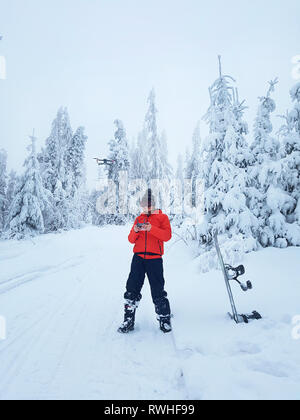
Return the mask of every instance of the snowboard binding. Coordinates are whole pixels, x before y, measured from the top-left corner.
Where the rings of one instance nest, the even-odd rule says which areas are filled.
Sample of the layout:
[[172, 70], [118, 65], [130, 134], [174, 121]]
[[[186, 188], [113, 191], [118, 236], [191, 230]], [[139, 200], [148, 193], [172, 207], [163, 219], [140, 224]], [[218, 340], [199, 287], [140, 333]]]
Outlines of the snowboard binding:
[[258, 320], [263, 318], [257, 311], [253, 311], [252, 314], [238, 314], [235, 303], [230, 283], [231, 280], [236, 281], [244, 292], [247, 292], [248, 290], [252, 290], [253, 286], [250, 281], [243, 283], [239, 281], [239, 277], [245, 274], [245, 266], [241, 265], [235, 268], [229, 265], [224, 263], [219, 244], [217, 234], [215, 233], [214, 237], [217, 253], [223, 274], [231, 306], [232, 310], [232, 313], [229, 313], [230, 318], [234, 320], [237, 323], [244, 323], [248, 324], [252, 320]]
[[241, 265], [236, 268], [233, 267], [227, 264], [226, 263], [225, 268], [226, 268], [229, 280], [233, 280], [237, 282], [240, 286], [243, 291], [246, 292], [253, 289], [253, 286], [251, 282], [249, 281], [248, 280], [245, 284], [238, 280], [239, 277], [245, 274], [245, 267], [242, 265]]
[[241, 315], [243, 318], [244, 323], [249, 323], [250, 320], [258, 320], [262, 319], [262, 317], [257, 311], [253, 311], [251, 315]]

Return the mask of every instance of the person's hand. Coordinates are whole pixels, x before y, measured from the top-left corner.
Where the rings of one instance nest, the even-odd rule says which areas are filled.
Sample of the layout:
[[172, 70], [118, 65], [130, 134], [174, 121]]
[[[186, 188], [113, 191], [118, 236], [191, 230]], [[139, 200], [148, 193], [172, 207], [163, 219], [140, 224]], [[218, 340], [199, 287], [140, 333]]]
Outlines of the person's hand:
[[151, 230], [152, 226], [149, 222], [147, 223], [146, 223], [142, 229], [144, 231], [150, 232], [149, 231]]
[[149, 222], [145, 224], [144, 223], [143, 227], [139, 227], [136, 225], [134, 226], [134, 230], [137, 234], [138, 233], [142, 231], [146, 231], [149, 232], [151, 230], [152, 226]]

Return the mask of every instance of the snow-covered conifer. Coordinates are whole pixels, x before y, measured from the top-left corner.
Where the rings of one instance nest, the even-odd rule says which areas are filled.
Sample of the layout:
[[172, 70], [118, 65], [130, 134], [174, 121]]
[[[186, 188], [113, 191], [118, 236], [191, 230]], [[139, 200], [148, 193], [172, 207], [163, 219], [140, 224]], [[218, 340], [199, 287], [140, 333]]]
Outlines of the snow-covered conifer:
[[71, 205], [69, 198], [72, 192], [73, 186], [73, 175], [68, 166], [70, 165], [69, 151], [73, 136], [67, 109], [63, 107], [59, 109], [56, 117], [52, 124], [50, 136], [46, 139], [46, 144], [42, 151], [37, 157], [41, 165], [42, 174], [45, 188], [52, 194], [55, 205], [54, 206], [55, 212], [53, 216], [53, 220], [47, 220], [46, 224], [47, 230], [54, 231], [63, 228], [69, 228], [69, 212]]
[[7, 205], [6, 191], [7, 189], [7, 152], [3, 149], [1, 149], [0, 152], [0, 233], [3, 231], [5, 222], [5, 216]]
[[137, 142], [132, 142], [130, 150], [130, 180], [148, 180], [148, 170], [147, 163], [148, 155], [147, 157], [146, 136], [144, 130], [138, 134]]
[[162, 171], [162, 179], [170, 181], [173, 176], [173, 169], [171, 164], [169, 163], [168, 158], [168, 152], [167, 135], [164, 129], [161, 135], [161, 151]]
[[44, 213], [51, 208], [49, 200], [49, 193], [44, 188], [43, 184], [36, 152], [36, 139], [33, 134], [31, 137], [31, 145], [28, 147], [29, 155], [24, 164], [25, 168], [25, 172], [19, 184], [15, 197], [12, 202], [8, 217], [7, 230], [8, 237], [20, 239], [43, 233], [45, 228], [44, 221]]
[[119, 175], [120, 171], [128, 171], [130, 165], [129, 154], [129, 150], [127, 138], [125, 129], [122, 121], [117, 118], [114, 122], [116, 129], [113, 139], [109, 143], [109, 150], [110, 148], [109, 159], [115, 161], [113, 165], [109, 166], [108, 171], [108, 177], [116, 182], [119, 182]]
[[254, 156], [256, 163], [261, 164], [267, 159], [267, 160], [271, 159], [274, 160], [278, 159], [279, 141], [271, 135], [273, 128], [270, 116], [275, 111], [276, 107], [274, 99], [272, 99], [271, 94], [274, 92], [276, 84], [278, 83], [278, 79], [269, 82], [269, 88], [266, 95], [262, 97], [259, 97], [259, 105], [257, 115], [255, 120], [254, 129], [254, 140], [251, 146], [251, 150]]
[[13, 200], [16, 194], [18, 186], [19, 180], [20, 182], [19, 178], [14, 170], [13, 170], [9, 173], [8, 178], [6, 196], [6, 207], [5, 218], [5, 222], [7, 221], [8, 213]]
[[66, 153], [66, 167], [67, 173], [72, 173], [72, 188], [73, 194], [75, 194], [75, 190], [79, 190], [85, 182], [86, 173], [85, 162], [85, 149], [86, 145], [87, 137], [84, 133], [84, 127], [79, 127], [76, 131], [71, 140], [68, 146]]
[[63, 187], [64, 188], [67, 181], [66, 178], [67, 151], [72, 139], [72, 132], [68, 112], [66, 108], [60, 108], [55, 119], [52, 124], [52, 129], [50, 135], [46, 141], [46, 146], [44, 149], [44, 154], [42, 158], [43, 166], [43, 177], [45, 186], [52, 194], [57, 187], [57, 183], [59, 180]]
[[171, 210], [174, 215], [172, 218], [172, 223], [178, 227], [182, 224], [184, 217], [184, 199], [183, 195], [184, 187], [184, 168], [183, 157], [180, 153], [177, 158], [177, 166], [175, 174], [175, 184], [172, 188], [171, 195]]
[[192, 185], [192, 205], [195, 206], [196, 204], [196, 183], [200, 176], [201, 164], [201, 139], [200, 126], [200, 122], [198, 122], [193, 134], [192, 142], [193, 144], [192, 153], [188, 167], [189, 179], [191, 179]]
[[65, 228], [76, 228], [80, 226], [80, 224], [85, 218], [87, 210], [88, 201], [86, 189], [86, 179], [85, 156], [85, 150], [87, 137], [84, 133], [84, 127], [79, 127], [76, 131], [71, 140], [66, 151], [66, 155], [65, 159], [66, 163], [66, 177], [67, 181], [65, 184], [65, 204], [69, 209], [67, 210], [68, 216], [66, 223]]
[[186, 147], [184, 163], [184, 178], [186, 179], [190, 179], [192, 178], [191, 161], [191, 155], [189, 147]]
[[201, 153], [202, 157], [201, 176], [204, 182], [204, 198], [205, 216], [202, 223], [197, 226], [199, 240], [206, 243], [211, 241], [213, 233], [216, 229], [219, 233], [226, 233], [229, 237], [238, 236], [244, 239], [248, 239], [248, 251], [257, 247], [254, 237], [258, 224], [257, 220], [247, 206], [247, 177], [246, 168], [253, 160], [245, 136], [247, 132], [247, 125], [242, 118], [244, 106], [238, 101], [237, 91], [232, 85], [234, 81], [233, 77], [223, 75], [220, 62], [220, 76], [209, 89], [211, 104], [205, 118], [210, 128], [210, 133], [203, 143]]
[[[248, 190], [248, 206], [258, 219], [259, 225], [257, 236], [260, 243], [263, 247], [273, 246], [279, 243], [282, 244], [282, 239], [285, 235], [284, 231], [285, 219], [285, 215], [281, 213], [280, 203], [286, 205], [287, 201], [281, 186], [280, 182], [282, 167], [281, 163], [278, 159], [279, 141], [272, 136], [273, 126], [271, 120], [271, 114], [276, 110], [276, 105], [271, 96], [278, 82], [276, 78], [275, 80], [269, 82], [269, 88], [266, 95], [259, 98], [259, 105], [254, 127], [254, 140], [251, 146], [251, 150], [255, 160], [254, 165], [249, 168], [249, 175], [251, 180], [251, 184]], [[279, 198], [276, 202], [276, 197]]]
[[157, 110], [155, 100], [155, 92], [153, 88], [149, 94], [148, 101], [148, 109], [145, 118], [145, 122], [146, 144], [148, 155], [148, 168], [149, 166], [148, 183], [152, 179], [162, 180], [164, 171], [164, 164], [162, 158], [162, 152], [161, 139], [158, 133], [157, 124]]
[[107, 215], [99, 213], [98, 209], [97, 208], [97, 202], [101, 195], [103, 193], [97, 190], [95, 188], [91, 193], [89, 197], [88, 218], [89, 218], [91, 223], [97, 226], [102, 226], [109, 222]]
[[124, 172], [127, 172], [127, 178], [129, 174], [130, 164], [129, 150], [127, 137], [125, 128], [122, 121], [117, 118], [114, 122], [116, 129], [114, 134], [114, 138], [109, 142], [109, 159], [114, 162], [108, 166], [108, 178], [113, 181], [116, 185], [117, 203], [117, 215], [112, 215], [108, 220], [115, 223], [124, 223], [126, 219], [127, 213], [125, 208], [128, 201], [128, 185], [125, 186], [125, 191], [121, 191], [120, 184], [125, 180], [120, 178], [121, 174], [124, 176]]
[[288, 245], [300, 245], [300, 235], [299, 231], [300, 219], [300, 82], [298, 82], [290, 91], [291, 98], [294, 103], [294, 107], [285, 117], [286, 123], [281, 127], [280, 132], [283, 140], [282, 151], [281, 149], [282, 158], [281, 162], [282, 166], [281, 182], [285, 193], [289, 195], [290, 199], [289, 206], [285, 205], [285, 213], [287, 217], [288, 225], [287, 241]]
[[177, 162], [176, 177], [178, 179], [183, 183], [184, 179], [184, 171], [183, 162], [183, 158], [182, 154], [179, 154], [177, 158]]

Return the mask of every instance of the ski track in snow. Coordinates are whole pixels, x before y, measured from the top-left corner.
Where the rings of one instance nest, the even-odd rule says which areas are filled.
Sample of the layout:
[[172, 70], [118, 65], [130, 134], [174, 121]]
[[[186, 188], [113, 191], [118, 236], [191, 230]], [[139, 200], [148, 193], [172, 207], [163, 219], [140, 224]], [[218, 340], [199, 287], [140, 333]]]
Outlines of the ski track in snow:
[[11, 290], [24, 284], [33, 281], [52, 274], [59, 273], [70, 268], [75, 267], [80, 264], [80, 259], [74, 259], [74, 262], [69, 262], [73, 260], [72, 259], [56, 266], [51, 266], [41, 267], [39, 271], [35, 271], [24, 274], [19, 275], [15, 277], [0, 281], [0, 295], [6, 293]]
[[[7, 270], [3, 270], [0, 279], [0, 313], [7, 317], [8, 329], [7, 340], [0, 342], [0, 399], [88, 399], [165, 398], [185, 398], [186, 394], [180, 382], [180, 370], [171, 339], [159, 332], [150, 296], [144, 299], [145, 309], [149, 314], [144, 316], [145, 324], [137, 323], [137, 331], [125, 337], [115, 332], [123, 317], [123, 293], [130, 266], [131, 252], [127, 242], [127, 229], [116, 231], [104, 229], [90, 229], [61, 235], [49, 235], [49, 240], [41, 243], [39, 247], [26, 243], [36, 255], [28, 259], [29, 252], [15, 252], [13, 259], [7, 251]], [[122, 243], [120, 264], [113, 264], [110, 254], [116, 250], [107, 246], [111, 238], [113, 243]], [[69, 257], [57, 263], [62, 257], [60, 252], [64, 249]], [[49, 256], [48, 264], [44, 264], [46, 248]], [[65, 248], [62, 244], [56, 249], [57, 241], [66, 241]], [[81, 242], [78, 249], [73, 245], [74, 240]], [[82, 241], [82, 231], [87, 236], [83, 245]], [[16, 243], [16, 247], [22, 247], [22, 243]], [[80, 256], [72, 256], [73, 251]], [[152, 318], [152, 323], [146, 320]]]
[[[133, 252], [127, 241], [128, 227], [87, 228], [58, 235], [46, 235], [32, 241], [0, 242], [1, 267], [0, 280], [0, 315], [6, 316], [8, 338], [0, 343], [0, 399], [147, 399], [300, 399], [300, 342], [291, 338], [291, 318], [299, 312], [299, 285], [296, 281], [299, 271], [299, 250], [294, 248], [287, 250], [266, 250], [246, 257], [245, 265], [255, 289], [245, 295], [233, 288], [239, 311], [258, 310], [264, 316], [264, 320], [245, 325], [236, 325], [226, 317], [228, 302], [221, 271], [200, 274], [198, 262], [190, 256], [185, 245], [175, 239], [166, 246], [165, 267], [166, 286], [174, 315], [172, 334], [165, 335], [159, 331], [147, 281], [143, 290], [143, 298], [137, 313], [136, 331], [128, 335], [121, 335], [116, 332], [123, 316], [123, 294]], [[290, 269], [286, 277], [286, 265]]]

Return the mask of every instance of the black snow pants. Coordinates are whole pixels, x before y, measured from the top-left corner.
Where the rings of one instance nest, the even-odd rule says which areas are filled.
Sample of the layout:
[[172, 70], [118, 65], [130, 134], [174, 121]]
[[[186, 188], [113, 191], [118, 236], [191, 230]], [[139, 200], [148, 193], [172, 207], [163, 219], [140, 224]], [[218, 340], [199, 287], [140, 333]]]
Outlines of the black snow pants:
[[165, 283], [163, 271], [163, 262], [162, 258], [152, 259], [145, 259], [135, 254], [132, 261], [130, 274], [127, 282], [126, 291], [124, 298], [137, 303], [142, 299], [141, 291], [144, 283], [146, 273], [150, 284], [152, 299], [155, 306], [155, 311], [158, 316], [170, 316], [171, 313], [169, 301], [167, 298], [167, 293], [164, 289]]

